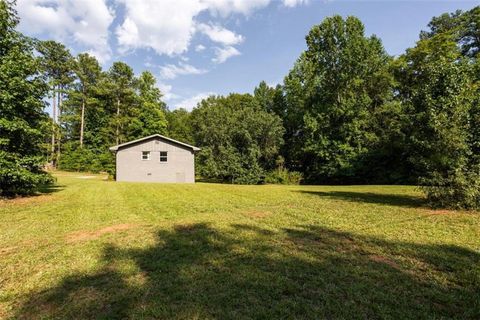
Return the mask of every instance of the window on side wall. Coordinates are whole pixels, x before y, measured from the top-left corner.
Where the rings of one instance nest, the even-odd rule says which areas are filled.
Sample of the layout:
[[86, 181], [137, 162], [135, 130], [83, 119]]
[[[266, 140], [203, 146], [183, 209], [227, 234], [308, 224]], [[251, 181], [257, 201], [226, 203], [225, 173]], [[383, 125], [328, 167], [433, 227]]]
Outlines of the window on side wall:
[[150, 151], [142, 151], [142, 160], [150, 160]]
[[160, 162], [167, 162], [168, 160], [168, 155], [167, 151], [160, 151]]

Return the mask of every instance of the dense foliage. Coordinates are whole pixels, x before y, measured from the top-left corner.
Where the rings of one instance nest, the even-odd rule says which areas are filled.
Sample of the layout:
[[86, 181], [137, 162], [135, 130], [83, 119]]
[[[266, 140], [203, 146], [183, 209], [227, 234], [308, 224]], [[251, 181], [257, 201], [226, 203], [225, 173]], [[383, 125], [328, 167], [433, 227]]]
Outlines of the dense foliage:
[[196, 144], [203, 146], [197, 158], [199, 173], [205, 177], [238, 183], [254, 184], [263, 181], [266, 170], [273, 169], [282, 143], [283, 129], [281, 119], [277, 116], [262, 109], [256, 99], [250, 95], [232, 94], [226, 97], [211, 97], [202, 101], [192, 113], [192, 125]]
[[58, 157], [58, 166], [65, 170], [104, 171], [113, 173], [114, 167], [114, 158], [107, 147], [156, 133], [165, 134], [167, 126], [166, 111], [166, 105], [161, 99], [162, 95], [156, 84], [156, 79], [150, 72], [146, 71], [135, 77], [131, 67], [121, 62], [115, 62], [107, 72], [103, 72], [95, 58], [86, 54], [81, 54], [72, 62], [76, 77], [66, 92], [66, 98], [63, 109], [59, 110], [61, 122], [61, 135], [56, 139], [61, 139], [65, 145], [62, 151], [62, 157]]
[[359, 182], [358, 170], [361, 161], [368, 153], [377, 139], [373, 129], [376, 111], [384, 105], [391, 96], [390, 83], [391, 78], [387, 70], [389, 58], [385, 52], [378, 38], [364, 36], [364, 27], [357, 18], [349, 17], [345, 20], [338, 16], [326, 19], [319, 25], [313, 27], [306, 39], [308, 48], [300, 58], [285, 82], [287, 98], [287, 121], [291, 122], [287, 126], [293, 131], [291, 145], [298, 149], [294, 152], [296, 164], [306, 173], [308, 181], [317, 182], [329, 181], [338, 182]]
[[42, 99], [46, 92], [46, 85], [39, 68], [39, 63], [33, 52], [33, 41], [23, 36], [14, 30], [18, 22], [15, 12], [10, 4], [2, 1], [0, 5], [0, 194], [6, 195], [25, 194], [34, 192], [41, 185], [51, 182], [52, 178], [41, 170], [43, 163], [42, 154], [40, 146], [43, 136], [42, 127], [49, 120], [43, 111], [44, 105]]
[[[406, 125], [408, 139], [405, 147], [408, 151], [410, 164], [419, 172], [419, 181], [432, 205], [444, 207], [467, 208], [480, 208], [480, 161], [478, 145], [480, 141], [479, 129], [479, 93], [476, 55], [480, 42], [468, 41], [459, 35], [469, 30], [462, 31], [461, 25], [472, 15], [480, 18], [478, 8], [464, 15], [458, 12], [452, 16], [445, 16], [441, 19], [434, 19], [431, 24], [432, 32], [419, 41], [416, 47], [408, 50], [406, 54], [399, 58], [397, 72], [399, 97], [405, 107], [404, 111], [408, 120]], [[440, 27], [439, 22], [452, 19], [448, 25]]]
[[[306, 38], [307, 46], [280, 85], [272, 87], [261, 81], [251, 94], [234, 94], [210, 97], [201, 101], [193, 111], [168, 109], [157, 86], [155, 77], [147, 70], [136, 77], [132, 68], [123, 62], [114, 62], [108, 70], [103, 70], [96, 58], [83, 52], [74, 57], [63, 44], [52, 41], [32, 41], [14, 30], [17, 22], [12, 3], [1, 1], [0, 40], [1, 165], [2, 192], [22, 193], [33, 190], [46, 179], [39, 168], [46, 162], [62, 169], [84, 171], [114, 171], [114, 157], [108, 150], [109, 146], [157, 133], [201, 147], [196, 159], [197, 173], [205, 179], [235, 183], [335, 183], [418, 184], [424, 190], [432, 205], [459, 208], [480, 208], [480, 41], [480, 7], [434, 17], [414, 47], [395, 59], [386, 53], [379, 37], [365, 35], [365, 28], [358, 18], [333, 16], [312, 27]], [[52, 112], [50, 122], [43, 112], [44, 101], [49, 101]]]

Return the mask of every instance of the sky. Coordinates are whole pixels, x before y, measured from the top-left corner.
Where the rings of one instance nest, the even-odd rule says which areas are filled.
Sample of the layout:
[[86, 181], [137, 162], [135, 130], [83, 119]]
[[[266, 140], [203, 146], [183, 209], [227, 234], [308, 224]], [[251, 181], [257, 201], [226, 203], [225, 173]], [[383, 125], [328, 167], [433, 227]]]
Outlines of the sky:
[[425, 30], [432, 17], [459, 9], [467, 10], [480, 5], [480, 1], [409, 1], [273, 0], [17, 0], [17, 10], [21, 20], [19, 29], [27, 35], [44, 40], [51, 39], [63, 42], [75, 54], [87, 52], [96, 56], [106, 70], [115, 61], [124, 61], [132, 67], [137, 75], [147, 69], [157, 77], [158, 85], [170, 110], [182, 107], [191, 110], [203, 98], [213, 94], [251, 93], [262, 79], [272, 86], [281, 83], [302, 51], [306, 50], [305, 37], [312, 26], [320, 23], [326, 17], [338, 14], [345, 17], [351, 15], [358, 17], [364, 23], [367, 35], [374, 34], [381, 38], [387, 52], [392, 55], [402, 54], [406, 48], [414, 46], [420, 31]]

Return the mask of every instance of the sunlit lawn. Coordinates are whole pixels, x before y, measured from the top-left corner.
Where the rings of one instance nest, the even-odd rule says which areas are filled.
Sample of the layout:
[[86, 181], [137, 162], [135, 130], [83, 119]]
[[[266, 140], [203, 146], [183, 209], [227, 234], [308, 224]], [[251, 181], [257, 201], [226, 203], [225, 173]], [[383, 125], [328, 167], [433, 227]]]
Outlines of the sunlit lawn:
[[200, 183], [193, 185], [140, 184], [104, 181], [103, 177], [81, 174], [57, 173], [58, 186], [32, 198], [0, 201], [0, 318], [52, 319], [195, 318], [237, 319], [246, 318], [278, 319], [283, 318], [393, 318], [397, 319], [452, 318], [480, 319], [480, 212], [433, 211], [425, 207], [421, 195], [414, 187], [396, 186], [242, 186]]

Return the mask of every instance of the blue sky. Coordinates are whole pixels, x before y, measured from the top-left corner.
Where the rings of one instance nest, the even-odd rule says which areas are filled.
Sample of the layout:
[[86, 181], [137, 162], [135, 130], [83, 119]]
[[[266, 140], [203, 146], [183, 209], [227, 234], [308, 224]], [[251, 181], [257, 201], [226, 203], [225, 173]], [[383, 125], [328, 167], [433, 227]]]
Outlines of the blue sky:
[[353, 15], [359, 17], [365, 25], [367, 35], [375, 34], [381, 38], [388, 53], [394, 56], [403, 53], [405, 49], [414, 45], [420, 31], [425, 28], [432, 17], [459, 9], [466, 10], [480, 4], [480, 1], [386, 1], [257, 0], [128, 0], [18, 0], [17, 8], [21, 19], [20, 30], [29, 35], [42, 39], [52, 39], [64, 42], [74, 54], [86, 51], [96, 55], [106, 69], [115, 61], [123, 61], [132, 66], [137, 74], [144, 70], [149, 70], [156, 76], [167, 103], [171, 109], [180, 107], [193, 108], [200, 99], [211, 94], [227, 94], [231, 92], [251, 92], [262, 79], [272, 85], [280, 83], [299, 55], [305, 48], [305, 36], [313, 25], [320, 23], [325, 17], [337, 14], [344, 16]]

